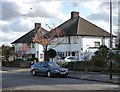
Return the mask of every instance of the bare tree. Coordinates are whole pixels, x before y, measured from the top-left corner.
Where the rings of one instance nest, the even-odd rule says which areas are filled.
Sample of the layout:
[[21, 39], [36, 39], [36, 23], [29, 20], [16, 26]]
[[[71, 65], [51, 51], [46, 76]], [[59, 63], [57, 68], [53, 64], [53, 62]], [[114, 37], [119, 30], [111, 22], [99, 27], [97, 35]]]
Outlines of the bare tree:
[[52, 30], [47, 33], [43, 33], [41, 30], [41, 26], [37, 31], [34, 37], [33, 38], [33, 42], [35, 42], [39, 44], [43, 45], [44, 53], [44, 61], [47, 61], [48, 59], [47, 53], [48, 45], [49, 45], [53, 46], [50, 48], [53, 48], [59, 45], [59, 43], [60, 45], [63, 40], [60, 39], [61, 36], [64, 36], [64, 32], [61, 31], [57, 28], [52, 29], [54, 28], [49, 28]]
[[25, 60], [27, 57], [27, 52], [29, 49], [29, 45], [28, 47], [27, 43], [23, 43], [20, 47], [19, 49], [22, 53], [22, 56], [25, 56]]

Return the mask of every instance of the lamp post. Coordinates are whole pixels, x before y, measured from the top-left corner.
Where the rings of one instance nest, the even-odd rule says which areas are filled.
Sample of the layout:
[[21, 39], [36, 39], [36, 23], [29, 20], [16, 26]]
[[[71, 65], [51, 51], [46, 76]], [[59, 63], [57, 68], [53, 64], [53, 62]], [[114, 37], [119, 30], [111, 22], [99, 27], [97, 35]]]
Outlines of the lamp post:
[[112, 4], [111, 0], [110, 1], [110, 63], [109, 61], [110, 64], [109, 69], [110, 75], [110, 79], [112, 79], [112, 60], [111, 56], [112, 52]]

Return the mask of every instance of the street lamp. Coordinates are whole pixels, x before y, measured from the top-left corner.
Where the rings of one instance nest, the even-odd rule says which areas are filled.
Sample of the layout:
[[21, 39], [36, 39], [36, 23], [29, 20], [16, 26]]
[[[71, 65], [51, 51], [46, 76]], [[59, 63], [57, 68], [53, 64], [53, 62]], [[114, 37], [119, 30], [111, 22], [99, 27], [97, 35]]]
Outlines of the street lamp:
[[110, 1], [110, 63], [109, 61], [110, 65], [109, 67], [110, 75], [110, 79], [112, 79], [112, 57], [111, 59], [112, 51], [112, 4], [111, 0]]

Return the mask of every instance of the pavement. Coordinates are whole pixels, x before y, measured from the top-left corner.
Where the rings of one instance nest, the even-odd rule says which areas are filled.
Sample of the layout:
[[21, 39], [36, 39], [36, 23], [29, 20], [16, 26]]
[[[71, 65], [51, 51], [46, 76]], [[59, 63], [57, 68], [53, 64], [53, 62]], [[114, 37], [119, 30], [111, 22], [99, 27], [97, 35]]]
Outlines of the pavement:
[[[116, 84], [120, 84], [120, 76], [114, 75], [113, 74], [112, 79], [109, 78], [109, 74], [104, 74], [97, 72], [93, 72], [79, 71], [69, 71], [68, 78], [80, 79], [84, 80], [95, 81], [100, 82], [111, 83]], [[7, 71], [11, 71], [12, 73], [12, 71], [17, 72], [23, 72], [30, 71], [30, 68], [26, 68], [14, 67], [2, 67], [2, 71], [5, 71], [3, 72]]]
[[110, 79], [110, 75], [109, 74], [105, 74], [97, 72], [92, 72], [78, 71], [70, 71], [69, 75], [67, 76], [70, 78], [80, 79], [84, 80], [95, 81], [100, 82], [111, 83], [116, 84], [120, 84], [120, 76], [114, 75], [112, 75], [112, 79]]

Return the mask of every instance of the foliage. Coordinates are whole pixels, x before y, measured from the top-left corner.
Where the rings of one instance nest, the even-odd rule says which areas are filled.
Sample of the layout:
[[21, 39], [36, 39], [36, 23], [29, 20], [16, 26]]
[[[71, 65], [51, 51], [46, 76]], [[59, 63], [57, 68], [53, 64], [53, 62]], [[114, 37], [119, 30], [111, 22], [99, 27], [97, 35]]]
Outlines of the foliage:
[[12, 47], [8, 46], [2, 45], [2, 53], [3, 59], [1, 60], [5, 60], [8, 61], [9, 55], [11, 55], [15, 54], [14, 51], [15, 47], [13, 45]]
[[118, 49], [120, 49], [120, 29], [118, 29], [115, 33], [117, 36], [115, 40], [115, 44]]
[[30, 58], [26, 60], [28, 61], [32, 61], [36, 60], [36, 62], [38, 62], [38, 58]]
[[107, 57], [109, 53], [109, 47], [108, 49], [106, 45], [101, 45], [95, 53], [95, 56], [100, 57], [102, 57], [107, 58]]
[[112, 53], [112, 56], [111, 54], [113, 61], [117, 61], [120, 62], [120, 54], [116, 53]]
[[109, 48], [106, 47], [108, 46], [102, 45], [101, 45], [95, 53], [95, 56], [92, 57], [92, 61], [93, 61], [95, 67], [103, 67], [108, 63], [106, 62], [108, 55], [109, 57]]
[[92, 58], [93, 64], [94, 62], [94, 67], [106, 67], [104, 66], [108, 63], [106, 62], [104, 57], [96, 57], [96, 56]]
[[30, 49], [27, 43], [22, 43], [19, 48], [18, 52], [21, 52], [21, 54], [16, 53], [18, 56], [23, 57], [26, 62], [27, 56], [27, 54], [26, 54], [29, 49]]
[[15, 67], [20, 67], [29, 68], [31, 64], [30, 62], [21, 62], [15, 61], [13, 62], [8, 62], [9, 64], [7, 66], [7, 62], [2, 62], [2, 66]]
[[51, 49], [47, 51], [48, 55], [50, 58], [54, 58], [56, 55], [57, 54], [55, 50], [53, 49]]
[[24, 60], [22, 59], [16, 58], [18, 59], [13, 60], [13, 62], [24, 62]]
[[57, 64], [64, 68], [68, 68], [68, 62], [61, 61], [63, 62], [57, 62]]

